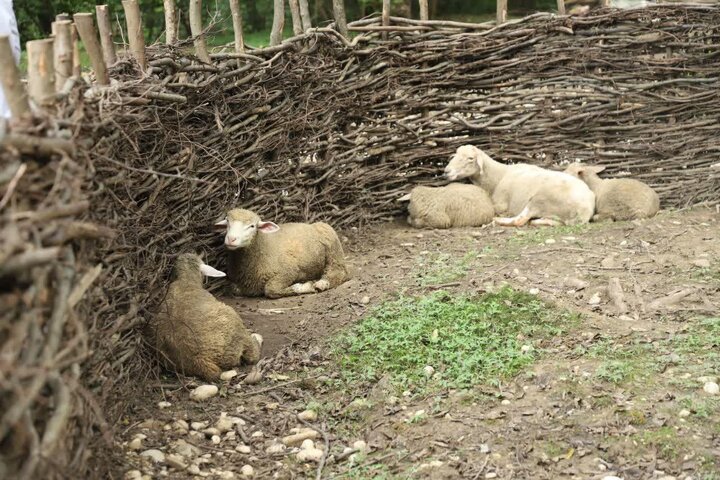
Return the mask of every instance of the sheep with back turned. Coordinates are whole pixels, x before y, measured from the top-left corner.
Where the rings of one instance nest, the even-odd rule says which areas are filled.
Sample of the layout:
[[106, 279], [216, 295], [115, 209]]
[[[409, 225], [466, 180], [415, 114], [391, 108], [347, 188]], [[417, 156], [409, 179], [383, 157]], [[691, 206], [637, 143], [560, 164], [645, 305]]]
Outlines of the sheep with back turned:
[[209, 381], [218, 380], [222, 371], [240, 365], [241, 361], [252, 364], [258, 363], [263, 338], [257, 334], [250, 334], [238, 313], [231, 307], [221, 302], [203, 288], [202, 282], [203, 276], [221, 277], [226, 275], [203, 263], [198, 255], [188, 253], [178, 256], [174, 268], [174, 278], [162, 303], [154, 325], [156, 347], [166, 367], [185, 374], [198, 376]]
[[578, 178], [586, 183], [596, 196], [596, 209], [593, 221], [612, 220], [622, 221], [653, 217], [659, 211], [660, 203], [658, 194], [649, 186], [637, 180], [629, 178], [603, 179], [596, 175], [606, 169], [602, 166], [593, 166], [576, 163], [568, 166], [565, 172]]
[[339, 238], [331, 226], [322, 222], [312, 223], [288, 223], [280, 225], [262, 219], [254, 212], [244, 209], [233, 209], [228, 212], [225, 219], [215, 225], [225, 231], [225, 245], [229, 255], [228, 277], [232, 285], [232, 293], [236, 295], [276, 298], [324, 291], [338, 286], [349, 278], [344, 259], [344, 252]]
[[471, 184], [452, 183], [442, 187], [415, 186], [409, 194], [399, 199], [401, 201], [409, 200], [407, 222], [415, 228], [432, 228], [443, 229], [455, 227], [476, 227], [491, 223], [494, 216], [494, 210], [492, 202], [488, 194], [481, 188]]

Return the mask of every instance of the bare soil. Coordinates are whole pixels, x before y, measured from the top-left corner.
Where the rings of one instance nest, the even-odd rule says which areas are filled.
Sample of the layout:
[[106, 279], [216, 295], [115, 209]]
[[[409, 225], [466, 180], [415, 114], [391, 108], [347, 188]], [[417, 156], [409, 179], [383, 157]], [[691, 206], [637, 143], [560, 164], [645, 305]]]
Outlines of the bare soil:
[[[320, 294], [274, 300], [225, 298], [239, 311], [251, 329], [265, 336], [262, 382], [252, 385], [240, 383], [251, 368], [239, 368], [240, 375], [221, 387], [220, 395], [202, 403], [190, 402], [188, 391], [200, 384], [196, 379], [167, 376], [160, 387], [141, 399], [122, 438], [128, 461], [123, 471], [137, 470], [152, 477], [187, 478], [196, 475], [218, 478], [241, 478], [241, 466], [252, 465], [256, 478], [380, 478], [600, 479], [612, 475], [628, 480], [670, 478], [703, 480], [720, 479], [720, 397], [703, 392], [704, 383], [720, 376], [720, 355], [707, 357], [713, 348], [720, 353], [720, 345], [703, 345], [698, 353], [673, 342], [706, 318], [717, 317], [720, 310], [720, 216], [715, 209], [697, 208], [685, 211], [663, 212], [648, 221], [595, 224], [581, 227], [501, 229], [414, 230], [400, 221], [365, 230], [344, 232], [344, 245], [354, 278], [340, 287]], [[449, 292], [482, 293], [505, 283], [582, 314], [582, 323], [569, 334], [555, 339], [527, 371], [498, 386], [480, 385], [469, 391], [438, 391], [431, 395], [395, 398], [382, 382], [366, 392], [367, 408], [348, 414], [351, 397], [328, 386], [336, 367], [326, 345], [329, 339], [399, 292], [419, 296], [441, 288]], [[322, 464], [297, 462], [292, 451], [267, 453], [266, 448], [302, 425], [295, 416], [313, 401], [320, 417], [311, 423], [320, 433], [315, 443], [330, 446]], [[215, 423], [222, 412], [241, 418], [245, 424], [213, 444], [212, 434], [187, 433], [173, 421]], [[153, 462], [137, 454], [152, 447], [169, 454], [179, 438], [198, 447], [186, 462], [190, 469]], [[341, 453], [359, 439], [366, 442], [370, 451], [351, 458]], [[139, 432], [147, 436], [135, 452], [127, 445]], [[427, 412], [418, 422], [407, 422], [418, 409]], [[240, 443], [250, 447], [249, 454], [235, 450]], [[163, 400], [172, 405], [161, 409], [155, 405]]]

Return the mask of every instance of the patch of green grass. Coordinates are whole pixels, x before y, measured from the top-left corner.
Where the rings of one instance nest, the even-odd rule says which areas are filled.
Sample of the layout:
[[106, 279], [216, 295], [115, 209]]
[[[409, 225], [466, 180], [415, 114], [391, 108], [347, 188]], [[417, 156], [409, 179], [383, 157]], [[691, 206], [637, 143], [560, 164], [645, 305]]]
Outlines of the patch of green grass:
[[680, 457], [684, 440], [678, 437], [677, 432], [671, 427], [662, 427], [655, 430], [648, 430], [637, 434], [636, 439], [643, 445], [648, 446], [657, 450], [658, 456], [667, 460], [674, 460]]
[[715, 418], [720, 410], [720, 400], [713, 398], [699, 398], [695, 396], [687, 396], [689, 397], [682, 398], [679, 403], [684, 408], [691, 412], [696, 417], [703, 419]]
[[581, 224], [577, 225], [571, 225], [552, 227], [534, 227], [530, 226], [525, 228], [515, 230], [515, 234], [507, 241], [511, 245], [524, 245], [543, 244], [547, 240], [552, 238], [559, 242], [562, 236], [575, 236], [587, 232], [594, 226], [590, 224]]
[[[442, 291], [423, 297], [405, 297], [379, 305], [367, 318], [334, 341], [334, 353], [342, 370], [342, 380], [349, 385], [355, 382], [374, 382], [386, 374], [390, 375], [391, 383], [401, 390], [411, 389], [424, 390], [434, 385], [444, 388], [466, 388], [481, 383], [497, 384], [504, 378], [512, 377], [533, 361], [538, 353], [537, 347], [523, 353], [522, 346], [561, 334], [577, 322], [577, 315], [555, 308], [532, 295], [521, 293], [506, 287], [498, 292], [477, 298], [466, 296], [454, 296]], [[429, 379], [423, 369], [429, 365], [434, 368], [435, 374]], [[520, 334], [525, 341], [517, 340]]]
[[425, 286], [442, 284], [455, 281], [464, 277], [467, 273], [474, 259], [476, 260], [478, 253], [473, 250], [458, 258], [454, 255], [446, 253], [438, 253], [428, 257], [421, 262], [424, 272], [418, 274], [421, 285]]
[[388, 467], [380, 464], [374, 465], [353, 465], [345, 472], [332, 477], [333, 478], [339, 480], [393, 480], [401, 478], [390, 472]]
[[629, 361], [615, 360], [610, 360], [602, 363], [596, 370], [596, 376], [602, 380], [617, 384], [626, 380], [632, 375], [632, 366]]

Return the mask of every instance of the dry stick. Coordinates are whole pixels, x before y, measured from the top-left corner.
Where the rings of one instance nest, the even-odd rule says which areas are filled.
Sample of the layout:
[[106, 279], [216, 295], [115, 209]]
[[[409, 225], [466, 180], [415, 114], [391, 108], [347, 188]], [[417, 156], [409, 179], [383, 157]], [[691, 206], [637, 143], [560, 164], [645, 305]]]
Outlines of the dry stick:
[[30, 135], [16, 134], [12, 134], [4, 137], [0, 143], [0, 145], [8, 145], [17, 149], [22, 153], [32, 154], [42, 156], [48, 156], [61, 151], [74, 155], [75, 150], [75, 146], [73, 142], [68, 140], [57, 138], [47, 138]]
[[[382, 26], [387, 28], [390, 24], [390, 20], [391, 0], [383, 0], [382, 11]], [[383, 39], [387, 39], [387, 33], [383, 31], [382, 36]]]
[[112, 38], [112, 29], [107, 5], [96, 5], [96, 14], [101, 43], [104, 57], [107, 66], [110, 66], [116, 63], [117, 59], [114, 44]]
[[26, 43], [28, 59], [28, 92], [30, 97], [35, 103], [40, 105], [51, 103], [55, 98], [55, 73], [53, 63], [53, 51], [54, 39], [43, 39], [30, 41]]
[[[235, 53], [244, 54], [245, 52], [242, 21], [242, 16], [239, 4], [239, 0], [229, 0], [232, 16], [235, 44]], [[242, 60], [238, 58], [238, 66], [242, 65]]]
[[299, 35], [303, 33], [302, 20], [300, 14], [300, 10], [298, 0], [288, 0], [291, 12], [292, 21], [293, 27], [293, 31], [294, 35]]
[[75, 25], [78, 31], [80, 37], [90, 58], [95, 74], [97, 83], [101, 85], [109, 85], [109, 79], [106, 66], [98, 38], [97, 30], [94, 25], [92, 13], [79, 13], [74, 15]]
[[347, 21], [344, 3], [344, 0], [333, 0], [333, 12], [336, 24], [336, 29], [343, 37], [348, 38], [348, 32]]
[[[425, 21], [429, 20], [429, 15], [428, 0], [419, 0], [420, 14], [420, 20]], [[559, 0], [557, 1], [561, 1], [563, 0]]]
[[[164, 0], [165, 29], [166, 40], [166, 44], [174, 44], [177, 40], [177, 16], [175, 0]], [[231, 6], [233, 1], [231, 0]]]
[[303, 28], [303, 31], [306, 32], [312, 28], [311, 16], [310, 14], [308, 0], [299, 0], [300, 11]]
[[125, 12], [128, 38], [131, 52], [138, 63], [142, 71], [145, 72], [147, 68], [147, 63], [145, 51], [145, 44], [143, 31], [141, 14], [137, 0], [122, 0], [122, 5]]
[[274, 12], [272, 28], [270, 38], [270, 46], [274, 46], [279, 45], [282, 41], [283, 37], [284, 21], [284, 0], [274, 0]]
[[11, 114], [15, 118], [19, 118], [30, 113], [30, 107], [27, 95], [21, 81], [20, 72], [14, 57], [8, 36], [0, 36], [0, 82], [8, 102]]
[[496, 21], [497, 25], [505, 23], [507, 15], [507, 0], [496, 0], [497, 11], [496, 14]]
[[71, 21], [66, 20], [53, 22], [52, 29], [55, 37], [54, 46], [54, 62], [56, 90], [62, 89], [68, 79], [73, 76], [73, 49], [72, 36], [73, 26]]
[[210, 58], [208, 54], [205, 38], [203, 34], [202, 21], [202, 0], [190, 0], [189, 9], [189, 16], [190, 20], [191, 34], [194, 38], [194, 43], [197, 57], [202, 61], [206, 63], [210, 63]]
[[566, 13], [565, 5], [565, 1], [563, 0], [557, 0], [557, 4], [558, 14], [561, 15], [565, 15]]

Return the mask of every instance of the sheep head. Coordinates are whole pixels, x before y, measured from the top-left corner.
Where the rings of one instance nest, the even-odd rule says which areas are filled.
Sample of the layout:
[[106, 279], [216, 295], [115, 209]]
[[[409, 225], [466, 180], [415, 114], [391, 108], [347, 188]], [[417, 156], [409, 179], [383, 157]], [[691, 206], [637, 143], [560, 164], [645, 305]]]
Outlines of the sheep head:
[[596, 174], [605, 170], [605, 166], [596, 166], [586, 165], [579, 163], [573, 163], [568, 166], [563, 172], [581, 179], [585, 179], [598, 176]]
[[234, 250], [246, 247], [252, 244], [258, 232], [266, 234], [278, 231], [280, 227], [272, 222], [266, 221], [262, 221], [259, 216], [250, 210], [240, 209], [233, 209], [228, 212], [225, 219], [214, 225], [225, 232], [225, 247], [230, 250]]
[[444, 173], [447, 179], [453, 181], [464, 178], [483, 173], [485, 159], [489, 157], [480, 149], [472, 145], [463, 145], [458, 148], [448, 164], [445, 168]]
[[182, 253], [176, 260], [174, 268], [175, 277], [179, 279], [190, 279], [199, 281], [201, 283], [203, 275], [213, 277], [224, 277], [226, 274], [204, 263], [199, 255], [192, 253]]

